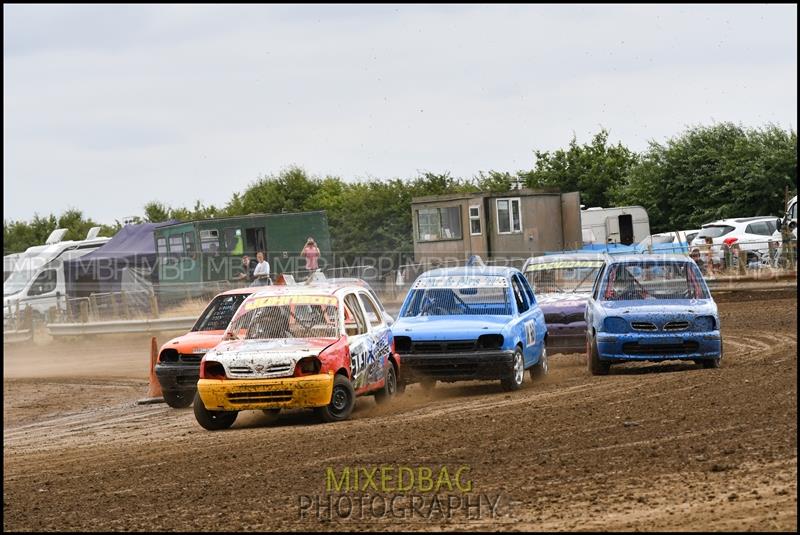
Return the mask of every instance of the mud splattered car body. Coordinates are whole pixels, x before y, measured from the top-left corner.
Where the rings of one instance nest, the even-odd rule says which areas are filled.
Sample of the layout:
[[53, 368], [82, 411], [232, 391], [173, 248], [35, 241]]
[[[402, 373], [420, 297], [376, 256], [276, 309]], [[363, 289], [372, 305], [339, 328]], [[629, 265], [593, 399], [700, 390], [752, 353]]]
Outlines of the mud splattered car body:
[[210, 301], [190, 331], [165, 343], [160, 349], [155, 371], [166, 402], [174, 408], [186, 407], [191, 404], [195, 394], [200, 368], [200, 362], [204, 354], [220, 342], [227, 326], [243, 301], [257, 289], [248, 287], [231, 290], [219, 294]]
[[587, 346], [589, 369], [596, 374], [606, 374], [611, 363], [629, 361], [692, 360], [706, 367], [718, 367], [722, 354], [722, 342], [717, 307], [697, 266], [690, 258], [678, 255], [635, 255], [609, 259], [596, 283], [586, 308], [587, 330]]
[[585, 309], [594, 283], [605, 261], [605, 255], [589, 254], [567, 254], [565, 255], [549, 255], [529, 258], [524, 264], [522, 271], [535, 293], [538, 304], [544, 315], [548, 333], [547, 340], [548, 354], [584, 352], [586, 345], [586, 332]]
[[397, 320], [392, 326], [397, 350], [404, 360], [405, 383], [420, 382], [427, 388], [437, 381], [486, 380], [500, 379], [505, 389], [512, 390], [521, 387], [524, 369], [531, 369], [533, 375], [547, 373], [545, 341], [547, 331], [543, 316], [530, 285], [517, 268], [483, 267], [443, 268], [429, 271], [417, 278], [405, 299]]
[[208, 429], [219, 429], [231, 426], [240, 410], [263, 410], [273, 414], [282, 409], [297, 408], [315, 408], [325, 421], [345, 420], [352, 410], [356, 396], [374, 394], [379, 401], [395, 394], [401, 361], [393, 351], [392, 334], [374, 298], [363, 286], [326, 284], [262, 288], [244, 301], [225, 333], [222, 342], [204, 356], [201, 365], [195, 411], [199, 423]]

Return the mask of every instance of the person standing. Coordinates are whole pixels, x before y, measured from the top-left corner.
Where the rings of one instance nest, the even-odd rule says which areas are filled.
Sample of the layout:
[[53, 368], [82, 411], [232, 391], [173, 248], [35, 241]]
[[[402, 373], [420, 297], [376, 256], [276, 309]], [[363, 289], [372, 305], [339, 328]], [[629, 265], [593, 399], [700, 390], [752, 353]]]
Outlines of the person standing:
[[256, 256], [258, 262], [253, 272], [253, 281], [251, 286], [259, 286], [271, 284], [270, 273], [270, 264], [266, 261], [264, 252], [258, 251]]
[[242, 272], [238, 275], [236, 280], [243, 280], [249, 282], [253, 280], [254, 267], [250, 258], [247, 254], [242, 257], [242, 264], [241, 266]]
[[312, 237], [308, 237], [307, 241], [301, 253], [305, 260], [305, 269], [311, 272], [318, 270], [318, 260], [320, 256], [320, 251]]

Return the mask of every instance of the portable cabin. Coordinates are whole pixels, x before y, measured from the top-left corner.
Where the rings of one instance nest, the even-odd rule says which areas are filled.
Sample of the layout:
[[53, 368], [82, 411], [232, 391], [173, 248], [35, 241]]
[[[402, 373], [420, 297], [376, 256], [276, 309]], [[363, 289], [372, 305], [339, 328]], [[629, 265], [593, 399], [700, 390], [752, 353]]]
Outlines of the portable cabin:
[[301, 270], [305, 265], [300, 255], [308, 237], [314, 237], [321, 254], [320, 266], [331, 256], [331, 246], [326, 211], [312, 211], [296, 213], [260, 214], [190, 221], [163, 226], [155, 230], [154, 235], [156, 250], [158, 257], [158, 279], [161, 284], [234, 280], [241, 271], [241, 257], [247, 255], [254, 260], [258, 251], [264, 251], [273, 275]]

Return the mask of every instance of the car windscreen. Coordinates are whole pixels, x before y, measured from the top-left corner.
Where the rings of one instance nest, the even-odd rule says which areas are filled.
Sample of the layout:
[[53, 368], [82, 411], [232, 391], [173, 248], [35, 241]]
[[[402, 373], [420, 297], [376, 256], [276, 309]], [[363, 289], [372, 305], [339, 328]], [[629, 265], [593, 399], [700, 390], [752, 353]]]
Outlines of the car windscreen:
[[38, 272], [36, 269], [20, 269], [12, 272], [10, 276], [4, 282], [3, 292], [5, 296], [13, 295], [23, 290]]
[[601, 294], [604, 301], [634, 300], [687, 299], [709, 299], [708, 291], [695, 264], [687, 262], [626, 262], [613, 264], [605, 276], [604, 287]]
[[269, 296], [246, 300], [226, 331], [225, 339], [327, 338], [338, 338], [341, 332], [338, 310], [338, 298], [331, 296]]
[[716, 238], [727, 234], [734, 230], [734, 227], [727, 225], [714, 225], [712, 226], [703, 227], [697, 235], [696, 238]]
[[508, 293], [510, 286], [508, 280], [503, 276], [479, 275], [455, 275], [451, 276], [439, 276], [421, 277], [413, 284], [400, 317], [458, 315], [510, 315], [512, 310]]
[[590, 293], [596, 278], [603, 264], [602, 260], [563, 260], [550, 263], [529, 264], [525, 270], [525, 276], [536, 294], [571, 293]]
[[225, 330], [230, 322], [234, 314], [247, 296], [246, 294], [237, 294], [235, 295], [226, 295], [218, 296], [209, 304], [200, 317], [191, 331], [202, 331]]

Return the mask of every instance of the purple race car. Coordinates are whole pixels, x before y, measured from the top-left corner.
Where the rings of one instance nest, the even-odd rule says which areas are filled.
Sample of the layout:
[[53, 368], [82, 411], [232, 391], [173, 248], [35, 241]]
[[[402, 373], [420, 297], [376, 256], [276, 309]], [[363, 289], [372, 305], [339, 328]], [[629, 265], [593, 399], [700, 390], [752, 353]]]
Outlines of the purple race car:
[[596, 254], [566, 254], [562, 255], [549, 255], [529, 258], [521, 270], [533, 288], [539, 305], [543, 312], [548, 331], [547, 348], [549, 354], [564, 353], [581, 353], [586, 351], [586, 331], [585, 312], [587, 301], [596, 278], [605, 262], [605, 256]]

